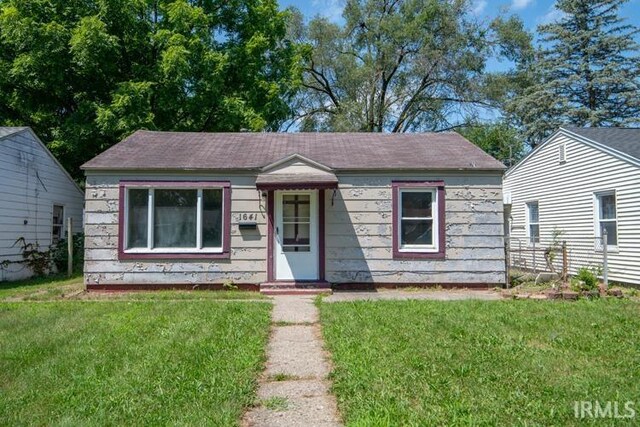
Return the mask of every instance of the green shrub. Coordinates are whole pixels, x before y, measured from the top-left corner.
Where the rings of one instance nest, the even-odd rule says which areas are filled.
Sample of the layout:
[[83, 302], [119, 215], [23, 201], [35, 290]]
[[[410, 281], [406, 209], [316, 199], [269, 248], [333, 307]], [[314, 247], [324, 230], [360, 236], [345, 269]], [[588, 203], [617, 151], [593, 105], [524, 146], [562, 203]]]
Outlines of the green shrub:
[[571, 279], [571, 284], [573, 288], [577, 291], [589, 291], [597, 289], [599, 281], [598, 276], [598, 270], [594, 268], [582, 267], [578, 270], [576, 275]]
[[[68, 255], [67, 240], [65, 239], [60, 239], [57, 244], [51, 246], [51, 257], [53, 262], [56, 267], [58, 272], [66, 272], [67, 270]], [[76, 233], [73, 237], [73, 272], [82, 272], [83, 268], [84, 254], [84, 233]]]

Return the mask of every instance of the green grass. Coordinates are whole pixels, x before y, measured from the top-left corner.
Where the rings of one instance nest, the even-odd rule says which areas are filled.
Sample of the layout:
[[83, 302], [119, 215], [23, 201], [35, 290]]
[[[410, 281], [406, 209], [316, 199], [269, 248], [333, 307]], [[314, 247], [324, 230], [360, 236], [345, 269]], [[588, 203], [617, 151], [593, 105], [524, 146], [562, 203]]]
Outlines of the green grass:
[[263, 367], [270, 320], [270, 304], [258, 303], [199, 301], [156, 301], [120, 302], [65, 301], [32, 303], [28, 302], [0, 303], [0, 425], [238, 425], [243, 409], [255, 401], [256, 379]]
[[271, 397], [262, 401], [263, 406], [268, 409], [275, 411], [285, 411], [288, 407], [288, 400], [283, 397]]
[[78, 275], [68, 278], [62, 275], [40, 277], [26, 280], [6, 282], [0, 282], [0, 299], [47, 299], [60, 298], [66, 295], [80, 291], [84, 288], [82, 275]]
[[218, 291], [208, 290], [183, 291], [179, 290], [162, 290], [160, 291], [138, 291], [126, 292], [104, 293], [97, 293], [93, 292], [83, 295], [81, 299], [98, 300], [103, 300], [107, 299], [112, 300], [143, 301], [151, 300], [156, 301], [193, 300], [268, 300], [270, 298], [257, 292], [230, 290], [222, 290]]
[[267, 299], [269, 298], [257, 292], [232, 290], [214, 291], [205, 290], [189, 291], [173, 290], [151, 291], [113, 292], [92, 292], [88, 293], [84, 291], [83, 275], [77, 275], [71, 278], [61, 275], [57, 275], [12, 282], [0, 282], [0, 300], [10, 300], [37, 301], [70, 299], [93, 300], [118, 300], [122, 301], [169, 300], [226, 300]]
[[[585, 422], [574, 418], [574, 401], [618, 401], [622, 412], [625, 401], [634, 401], [637, 411], [640, 400], [640, 304], [626, 300], [600, 300], [569, 303], [536, 301], [460, 302], [400, 301], [320, 303], [324, 336], [334, 362], [334, 388], [344, 420], [350, 426], [395, 425], [573, 425]], [[639, 414], [634, 420], [607, 419], [606, 424], [637, 424]]]
[[300, 378], [296, 376], [283, 373], [276, 373], [269, 378], [271, 379], [269, 380], [278, 382], [287, 381], [291, 381], [299, 379]]

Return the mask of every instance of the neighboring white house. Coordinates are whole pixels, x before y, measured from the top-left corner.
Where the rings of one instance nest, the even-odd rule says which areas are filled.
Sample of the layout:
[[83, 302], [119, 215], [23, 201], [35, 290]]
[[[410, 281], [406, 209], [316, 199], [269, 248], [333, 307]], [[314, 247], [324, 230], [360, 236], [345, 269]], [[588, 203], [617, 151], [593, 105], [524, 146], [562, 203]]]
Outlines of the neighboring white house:
[[32, 273], [23, 263], [15, 262], [22, 260], [21, 248], [15, 241], [23, 236], [27, 243], [38, 243], [41, 249], [45, 249], [58, 239], [65, 235], [67, 218], [73, 218], [73, 232], [82, 232], [83, 192], [31, 129], [27, 127], [0, 127], [0, 281], [20, 279], [30, 277]]
[[[603, 258], [601, 238], [603, 231], [607, 229], [609, 280], [640, 284], [640, 128], [579, 128], [565, 127], [558, 130], [516, 165], [506, 172], [503, 183], [505, 202], [511, 205], [510, 243], [513, 249], [520, 247], [530, 248], [535, 245], [540, 248], [548, 247], [553, 239], [554, 229], [561, 233], [560, 240], [566, 240], [569, 253], [569, 272], [574, 273], [581, 266], [601, 266]], [[515, 260], [512, 252], [512, 262], [533, 264], [530, 253], [517, 255]], [[544, 266], [544, 259], [541, 252], [536, 262]]]

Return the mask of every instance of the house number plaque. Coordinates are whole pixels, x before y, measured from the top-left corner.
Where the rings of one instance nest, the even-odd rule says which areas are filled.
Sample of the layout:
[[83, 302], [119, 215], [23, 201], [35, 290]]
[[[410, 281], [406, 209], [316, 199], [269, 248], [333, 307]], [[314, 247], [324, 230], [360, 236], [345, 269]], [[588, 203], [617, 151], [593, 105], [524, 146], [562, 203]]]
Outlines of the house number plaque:
[[253, 213], [243, 213], [241, 214], [237, 214], [237, 220], [238, 222], [251, 221], [256, 221], [257, 219], [257, 214]]

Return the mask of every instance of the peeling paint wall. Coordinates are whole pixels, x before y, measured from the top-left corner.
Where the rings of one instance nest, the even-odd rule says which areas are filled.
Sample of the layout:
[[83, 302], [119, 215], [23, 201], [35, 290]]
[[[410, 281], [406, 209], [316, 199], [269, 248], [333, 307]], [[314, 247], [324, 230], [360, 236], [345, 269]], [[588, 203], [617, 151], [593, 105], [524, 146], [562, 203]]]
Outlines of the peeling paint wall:
[[[150, 284], [159, 283], [182, 284], [219, 283], [229, 280], [235, 283], [260, 283], [267, 280], [267, 229], [266, 202], [255, 188], [255, 176], [243, 175], [225, 176], [201, 174], [150, 174], [140, 175], [88, 174], [86, 198], [85, 282], [89, 284]], [[425, 283], [504, 283], [505, 277], [501, 177], [497, 174], [477, 174], [473, 176], [460, 174], [425, 176], [339, 174], [339, 191], [325, 191], [326, 227], [326, 279], [332, 282]], [[195, 261], [117, 261], [118, 230], [118, 186], [119, 180], [148, 180], [230, 180], [232, 188], [231, 256], [229, 260]], [[444, 180], [446, 192], [446, 260], [394, 260], [392, 256], [392, 221], [391, 180]], [[244, 213], [256, 213], [258, 230], [239, 230], [238, 216]]]
[[[501, 179], [499, 175], [476, 175], [453, 174], [449, 175], [340, 175], [340, 188], [334, 196], [330, 190], [326, 196], [326, 277], [330, 282], [353, 283], [489, 283], [501, 284], [505, 282], [505, 267]], [[392, 209], [391, 180], [445, 181], [445, 218], [446, 248], [444, 260], [419, 259], [415, 260], [393, 259], [392, 244]]]
[[[153, 284], [157, 283], [180, 284], [221, 283], [228, 281], [238, 284], [248, 283], [253, 284], [266, 281], [266, 237], [267, 231], [266, 204], [255, 187], [255, 177], [250, 176], [188, 175], [155, 174], [135, 175], [89, 174], [87, 178], [86, 193], [85, 260], [85, 284]], [[118, 226], [119, 192], [118, 188], [120, 180], [189, 180], [230, 181], [232, 186], [231, 255], [230, 259], [204, 261], [180, 260], [176, 262], [151, 260], [118, 261]], [[239, 214], [256, 214], [257, 230], [240, 230], [238, 226]]]

